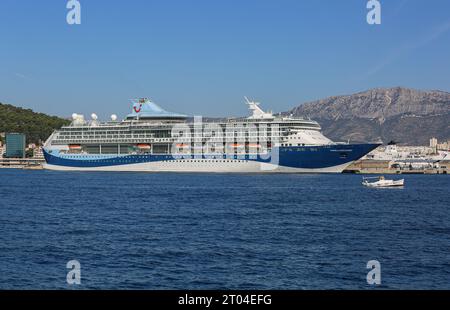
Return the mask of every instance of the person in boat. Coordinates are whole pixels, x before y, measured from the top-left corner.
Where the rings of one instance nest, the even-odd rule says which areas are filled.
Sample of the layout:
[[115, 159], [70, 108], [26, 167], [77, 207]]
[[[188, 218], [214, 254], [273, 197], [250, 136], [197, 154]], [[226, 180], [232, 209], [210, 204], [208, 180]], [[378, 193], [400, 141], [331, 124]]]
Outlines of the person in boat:
[[380, 176], [379, 179], [379, 181], [384, 181], [385, 179], [385, 177], [384, 176]]

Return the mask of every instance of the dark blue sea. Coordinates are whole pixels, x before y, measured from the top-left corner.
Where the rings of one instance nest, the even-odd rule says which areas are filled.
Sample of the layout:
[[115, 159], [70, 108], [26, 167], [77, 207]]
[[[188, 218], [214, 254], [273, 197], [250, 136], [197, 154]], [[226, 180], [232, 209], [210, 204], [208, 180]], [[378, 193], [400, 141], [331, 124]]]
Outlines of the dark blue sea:
[[[107, 173], [74, 173], [1, 169], [0, 174], [0, 289], [318, 289], [373, 289], [366, 282], [368, 260], [378, 260], [381, 265], [381, 289], [450, 289], [450, 176], [427, 175], [405, 176], [407, 186], [402, 189], [364, 189], [359, 175], [258, 175]], [[81, 285], [74, 287], [66, 283], [67, 263], [77, 259], [81, 265]]]

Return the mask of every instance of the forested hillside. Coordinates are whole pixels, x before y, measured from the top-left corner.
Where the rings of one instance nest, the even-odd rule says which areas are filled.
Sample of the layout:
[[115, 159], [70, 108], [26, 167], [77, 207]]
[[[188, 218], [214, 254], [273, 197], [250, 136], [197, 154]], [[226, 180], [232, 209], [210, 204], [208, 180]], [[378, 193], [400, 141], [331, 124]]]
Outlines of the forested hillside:
[[54, 130], [70, 123], [70, 121], [58, 117], [46, 115], [47, 114], [33, 112], [32, 110], [19, 108], [11, 105], [0, 103], [0, 133], [17, 132], [26, 134], [27, 143], [37, 143], [40, 141], [45, 141]]

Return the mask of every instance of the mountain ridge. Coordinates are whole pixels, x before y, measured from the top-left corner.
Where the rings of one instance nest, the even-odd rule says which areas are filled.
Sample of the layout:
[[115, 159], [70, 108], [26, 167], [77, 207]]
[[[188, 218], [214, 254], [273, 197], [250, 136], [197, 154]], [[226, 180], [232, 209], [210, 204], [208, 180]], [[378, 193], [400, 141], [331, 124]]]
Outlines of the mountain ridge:
[[349, 95], [334, 96], [302, 104], [287, 112], [296, 116], [310, 117], [320, 123], [325, 134], [334, 140], [343, 141], [365, 142], [370, 141], [382, 141], [386, 143], [393, 140], [402, 144], [417, 145], [427, 145], [430, 138], [435, 137], [441, 140], [450, 140], [450, 92], [438, 90], [419, 90], [402, 87], [393, 87], [391, 88], [375, 88]]

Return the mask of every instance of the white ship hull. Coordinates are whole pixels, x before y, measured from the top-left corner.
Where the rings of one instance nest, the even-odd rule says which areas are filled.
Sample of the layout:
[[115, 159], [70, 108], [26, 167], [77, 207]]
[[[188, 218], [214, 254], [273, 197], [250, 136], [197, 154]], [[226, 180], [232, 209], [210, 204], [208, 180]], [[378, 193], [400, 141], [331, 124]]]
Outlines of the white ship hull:
[[285, 167], [272, 164], [253, 161], [212, 162], [208, 160], [198, 160], [194, 162], [152, 162], [115, 166], [93, 167], [75, 167], [45, 164], [44, 168], [48, 170], [61, 171], [87, 171], [120, 172], [174, 172], [197, 173], [340, 173], [353, 162], [331, 167], [310, 169], [300, 168]]

